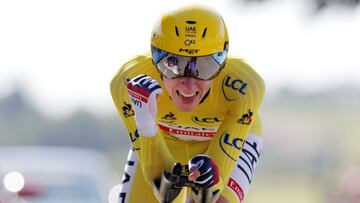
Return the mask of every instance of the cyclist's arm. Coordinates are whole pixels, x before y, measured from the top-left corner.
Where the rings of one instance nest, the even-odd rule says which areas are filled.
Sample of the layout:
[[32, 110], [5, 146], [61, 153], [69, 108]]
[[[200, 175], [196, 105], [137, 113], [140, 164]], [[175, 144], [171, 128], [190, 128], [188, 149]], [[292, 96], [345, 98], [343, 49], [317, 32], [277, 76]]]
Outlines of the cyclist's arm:
[[[247, 92], [246, 96], [232, 102], [229, 108], [229, 111], [218, 130], [207, 151], [207, 153], [215, 162], [219, 168], [220, 177], [220, 181], [214, 188], [214, 190], [218, 189], [222, 190], [228, 182], [231, 173], [234, 168], [236, 162], [239, 158], [244, 141], [246, 140], [251, 130], [252, 125], [256, 119], [256, 115], [263, 97], [264, 91], [264, 84], [261, 78], [259, 78], [256, 84], [253, 84], [254, 87]], [[244, 115], [252, 112], [252, 122], [247, 121], [243, 122], [239, 121]]]
[[242, 194], [238, 195], [242, 198], [245, 198], [250, 188], [250, 183], [251, 185], [253, 175], [257, 164], [259, 160], [263, 144], [263, 136], [264, 136], [263, 132], [261, 119], [259, 114], [256, 115], [256, 119], [253, 123], [249, 134], [244, 144], [240, 155], [240, 159], [238, 160], [234, 170], [232, 176], [237, 180], [231, 180], [230, 183], [228, 181], [228, 186], [232, 189], [236, 188], [236, 184], [239, 184]]
[[[113, 100], [118, 112], [122, 118], [124, 124], [126, 128], [133, 148], [135, 149], [145, 178], [149, 184], [153, 184], [153, 180], [161, 178], [162, 173], [164, 169], [170, 170], [173, 162], [171, 160], [170, 153], [166, 153], [167, 147], [166, 147], [162, 136], [145, 137], [140, 135], [137, 130], [134, 112], [132, 111], [125, 113], [123, 108], [127, 108], [125, 104], [131, 104], [128, 94], [126, 78], [130, 78], [135, 77], [138, 73], [128, 73], [126, 63], [114, 77], [111, 82], [110, 87]], [[157, 133], [161, 133], [159, 130]]]

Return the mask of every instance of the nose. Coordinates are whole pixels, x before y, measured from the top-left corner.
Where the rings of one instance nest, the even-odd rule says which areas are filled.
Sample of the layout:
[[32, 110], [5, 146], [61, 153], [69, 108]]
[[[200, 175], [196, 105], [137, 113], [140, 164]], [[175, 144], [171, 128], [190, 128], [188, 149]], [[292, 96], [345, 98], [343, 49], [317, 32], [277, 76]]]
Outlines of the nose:
[[196, 79], [192, 77], [183, 77], [182, 80], [182, 84], [187, 88], [190, 90], [191, 90], [195, 87], [196, 81]]

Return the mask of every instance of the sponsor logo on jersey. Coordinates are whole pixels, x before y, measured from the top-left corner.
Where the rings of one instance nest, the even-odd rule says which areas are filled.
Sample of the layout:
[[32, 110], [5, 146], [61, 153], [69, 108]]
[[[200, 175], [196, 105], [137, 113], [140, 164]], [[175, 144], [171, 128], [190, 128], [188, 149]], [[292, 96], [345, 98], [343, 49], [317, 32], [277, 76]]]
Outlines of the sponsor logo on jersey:
[[211, 138], [215, 136], [217, 129], [218, 128], [207, 128], [203, 127], [187, 126], [178, 125], [173, 123], [169, 123], [159, 122], [158, 124], [160, 129], [170, 134], [170, 135], [174, 135], [176, 137], [180, 138], [184, 138], [190, 136], [198, 137], [203, 138]]
[[252, 175], [255, 169], [256, 164], [258, 161], [262, 144], [261, 139], [253, 134], [250, 134], [245, 142], [241, 153], [236, 168], [240, 170], [236, 172], [238, 173], [236, 174], [242, 174], [245, 178], [246, 176], [247, 183], [245, 184], [250, 184], [252, 179]]
[[244, 193], [241, 187], [234, 179], [230, 178], [227, 184], [228, 186], [229, 187], [235, 192], [238, 197], [240, 201], [241, 202], [244, 198]]
[[166, 115], [162, 117], [162, 119], [169, 120], [174, 121], [172, 120], [176, 120], [176, 119], [175, 115], [171, 112], [168, 113], [170, 114], [166, 114]]
[[123, 114], [125, 118], [127, 118], [135, 115], [134, 110], [132, 108], [131, 104], [129, 104], [125, 102], [124, 103], [123, 101], [124, 105], [122, 108]]
[[172, 134], [184, 135], [193, 136], [208, 137], [212, 137], [214, 136], [216, 132], [210, 132], [212, 131], [205, 132], [207, 131], [197, 131], [193, 130], [181, 129], [171, 127], [159, 124], [160, 129]]
[[[123, 203], [128, 201], [129, 197], [128, 195], [130, 194], [131, 188], [133, 182], [137, 164], [138, 161], [134, 153], [135, 152], [130, 152], [132, 156], [128, 156], [128, 158], [124, 173], [121, 183], [121, 189], [119, 194], [119, 190], [116, 188], [115, 190], [115, 187], [119, 187], [115, 185], [111, 191], [117, 193], [114, 198], [118, 200], [115, 202]], [[115, 201], [111, 201], [109, 202], [113, 202]]]
[[250, 125], [252, 122], [252, 118], [253, 114], [249, 108], [248, 113], [243, 114], [241, 118], [239, 119], [238, 119], [237, 123], [239, 123], [245, 125]]
[[193, 122], [199, 125], [205, 126], [210, 125], [212, 124], [221, 122], [221, 120], [216, 117], [203, 117], [203, 118], [196, 116], [192, 116], [191, 119]]
[[236, 78], [232, 78], [232, 77], [228, 75], [223, 80], [222, 86], [222, 90], [224, 95], [227, 100], [232, 101], [238, 99], [238, 97], [236, 96], [229, 96], [232, 95], [227, 92], [227, 89], [238, 92], [239, 95], [246, 95], [245, 91], [248, 84], [242, 80]]
[[228, 157], [235, 161], [237, 161], [237, 157], [234, 157], [227, 151], [235, 149], [240, 151], [242, 148], [244, 141], [243, 139], [236, 137], [234, 138], [230, 136], [230, 134], [225, 131], [221, 136], [219, 143], [222, 150]]
[[130, 140], [132, 143], [134, 151], [135, 150], [139, 150], [141, 149], [135, 146], [136, 144], [134, 143], [138, 140], [139, 136], [138, 130], [136, 128], [135, 132], [131, 133], [130, 131], [129, 134]]

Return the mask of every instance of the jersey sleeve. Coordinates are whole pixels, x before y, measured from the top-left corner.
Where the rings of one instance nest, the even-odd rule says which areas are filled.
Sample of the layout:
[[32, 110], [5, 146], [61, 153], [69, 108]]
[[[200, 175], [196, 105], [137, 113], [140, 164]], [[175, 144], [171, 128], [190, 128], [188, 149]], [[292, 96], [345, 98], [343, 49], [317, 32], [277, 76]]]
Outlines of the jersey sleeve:
[[254, 134], [262, 138], [264, 137], [264, 135], [262, 121], [261, 115], [258, 111], [255, 116], [256, 119], [254, 121], [251, 126], [250, 134]]
[[[135, 151], [140, 163], [145, 178], [148, 183], [152, 185], [154, 180], [161, 178], [164, 169], [170, 169], [173, 162], [170, 154], [167, 149], [163, 136], [157, 134], [161, 134], [160, 130], [154, 137], [144, 137], [139, 134], [136, 125], [136, 116], [132, 106], [131, 101], [128, 95], [127, 85], [127, 81], [140, 73], [133, 66], [137, 65], [136, 61], [134, 62], [135, 59], [122, 66], [112, 79], [110, 86], [111, 94], [116, 108], [122, 119], [128, 133], [132, 146]], [[142, 60], [138, 56], [137, 60]]]
[[253, 80], [248, 86], [246, 94], [231, 102], [225, 117], [218, 130], [213, 140], [212, 140], [206, 153], [213, 159], [219, 168], [220, 180], [218, 184], [213, 188], [222, 190], [225, 186], [238, 159], [249, 134], [252, 131], [262, 134], [261, 124], [256, 124], [255, 126], [259, 108], [261, 104], [265, 89], [265, 85], [261, 77], [256, 74], [251, 79]]

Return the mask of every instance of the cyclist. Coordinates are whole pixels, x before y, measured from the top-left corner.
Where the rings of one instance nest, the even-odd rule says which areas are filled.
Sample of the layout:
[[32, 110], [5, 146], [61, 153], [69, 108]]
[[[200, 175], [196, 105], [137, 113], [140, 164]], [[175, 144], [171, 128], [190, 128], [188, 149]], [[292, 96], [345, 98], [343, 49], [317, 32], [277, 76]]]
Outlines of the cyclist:
[[[228, 56], [229, 41], [226, 26], [220, 14], [207, 6], [191, 5], [167, 12], [160, 16], [153, 29], [151, 39], [151, 52], [137, 56], [123, 65], [111, 81], [111, 93], [116, 107], [122, 118], [132, 143], [132, 148], [129, 153], [124, 175], [119, 194], [119, 202], [156, 202], [160, 197], [154, 182], [160, 179], [164, 171], [170, 171], [174, 163], [188, 164], [190, 170], [189, 181], [202, 188], [210, 188], [213, 192], [215, 202], [241, 202], [250, 186], [253, 172], [259, 157], [262, 146], [262, 127], [258, 111], [264, 94], [264, 83], [262, 79], [243, 59]], [[173, 202], [180, 202], [197, 200], [197, 193], [184, 188]]]

